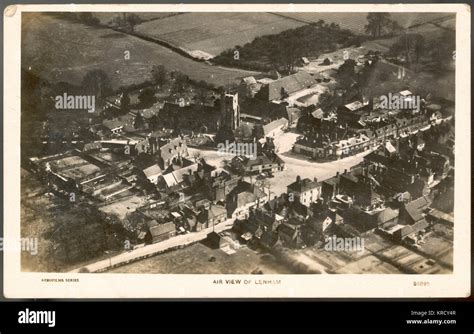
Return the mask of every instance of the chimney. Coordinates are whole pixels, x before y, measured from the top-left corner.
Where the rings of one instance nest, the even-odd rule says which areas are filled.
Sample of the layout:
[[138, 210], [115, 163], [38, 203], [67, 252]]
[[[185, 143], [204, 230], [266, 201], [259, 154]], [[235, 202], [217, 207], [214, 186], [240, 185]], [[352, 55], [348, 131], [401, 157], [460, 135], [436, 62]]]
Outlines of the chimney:
[[344, 174], [347, 174], [347, 169], [344, 169]]
[[318, 181], [317, 177], [314, 177], [314, 182], [317, 183]]

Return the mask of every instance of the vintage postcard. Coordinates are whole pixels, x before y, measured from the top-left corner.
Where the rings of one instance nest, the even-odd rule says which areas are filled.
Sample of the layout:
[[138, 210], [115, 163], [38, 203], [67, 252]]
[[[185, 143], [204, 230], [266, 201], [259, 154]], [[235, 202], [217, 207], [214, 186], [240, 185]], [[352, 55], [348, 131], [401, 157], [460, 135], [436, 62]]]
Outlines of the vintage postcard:
[[470, 296], [470, 6], [458, 4], [272, 5], [190, 5], [13, 5], [4, 11], [4, 237], [1, 244], [4, 254], [4, 291], [7, 298], [179, 298], [458, 297]]

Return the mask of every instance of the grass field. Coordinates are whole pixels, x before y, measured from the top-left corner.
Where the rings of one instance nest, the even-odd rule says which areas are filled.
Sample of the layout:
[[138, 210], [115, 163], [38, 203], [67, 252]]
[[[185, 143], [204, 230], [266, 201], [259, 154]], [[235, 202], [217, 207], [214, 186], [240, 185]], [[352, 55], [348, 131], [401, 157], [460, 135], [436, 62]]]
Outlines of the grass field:
[[[162, 254], [110, 270], [111, 273], [136, 273], [161, 274], [250, 274], [254, 271], [260, 270], [265, 274], [292, 274], [292, 270], [280, 263], [271, 255], [267, 254], [260, 254], [248, 248], [242, 248], [232, 255], [228, 255], [219, 249], [211, 249], [201, 243], [196, 243], [187, 247]], [[212, 256], [216, 260], [212, 262], [209, 260]]]
[[136, 27], [136, 31], [152, 37], [161, 39], [190, 51], [200, 50], [213, 55], [217, 55], [227, 49], [232, 48], [237, 45], [243, 45], [250, 42], [255, 38], [259, 36], [271, 34], [276, 34], [282, 31], [298, 27], [306, 24], [297, 21], [268, 13], [186, 13], [181, 15], [143, 23]]
[[[148, 21], [157, 19], [161, 19], [167, 17], [176, 15], [178, 13], [168, 12], [134, 12], [140, 19], [144, 21]], [[116, 17], [120, 15], [122, 15], [122, 13], [112, 12], [95, 12], [93, 15], [99, 19], [102, 25], [103, 24], [110, 25], [112, 20]]]
[[[106, 72], [115, 88], [143, 82], [150, 77], [151, 67], [156, 64], [162, 64], [169, 70], [179, 70], [188, 75], [191, 79], [207, 81], [218, 86], [228, 84], [241, 77], [256, 73], [254, 72], [214, 67], [205, 63], [200, 63], [184, 57], [162, 46], [104, 28], [96, 28], [77, 23], [66, 21], [43, 14], [33, 14], [24, 13], [23, 18], [22, 41], [22, 67], [30, 70], [34, 73], [51, 81], [57, 82], [62, 81], [80, 85], [85, 74], [90, 70], [101, 69]], [[126, 60], [124, 56], [125, 51], [130, 51], [130, 59]]]

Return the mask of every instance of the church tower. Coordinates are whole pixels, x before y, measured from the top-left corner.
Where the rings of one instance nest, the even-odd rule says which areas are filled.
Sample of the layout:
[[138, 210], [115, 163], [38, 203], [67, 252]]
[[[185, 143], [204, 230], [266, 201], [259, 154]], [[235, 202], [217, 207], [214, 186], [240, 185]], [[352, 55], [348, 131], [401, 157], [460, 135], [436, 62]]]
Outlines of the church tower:
[[232, 131], [240, 126], [240, 108], [238, 100], [238, 93], [231, 94], [229, 93], [222, 93], [220, 103], [221, 110], [220, 123], [221, 127], [231, 129]]

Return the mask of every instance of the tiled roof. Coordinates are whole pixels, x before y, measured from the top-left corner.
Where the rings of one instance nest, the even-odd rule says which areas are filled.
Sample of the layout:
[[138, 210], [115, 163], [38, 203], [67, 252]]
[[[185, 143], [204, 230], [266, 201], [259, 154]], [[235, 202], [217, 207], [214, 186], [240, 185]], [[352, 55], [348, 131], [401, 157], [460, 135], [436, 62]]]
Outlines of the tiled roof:
[[169, 223], [159, 224], [155, 225], [149, 228], [150, 232], [152, 236], [158, 236], [172, 232], [174, 232], [176, 229], [175, 224], [172, 222], [167, 222]]
[[149, 177], [161, 174], [161, 168], [156, 164], [153, 165], [149, 167], [144, 169], [143, 172], [148, 179]]
[[288, 120], [285, 118], [280, 118], [280, 119], [273, 121], [263, 126], [264, 134], [266, 135], [272, 131], [280, 127], [287, 126], [288, 124]]
[[295, 92], [306, 88], [315, 84], [316, 82], [314, 78], [308, 73], [304, 71], [301, 71], [296, 73], [282, 78], [269, 83], [268, 86], [268, 100], [277, 100], [281, 99], [281, 89], [283, 88], [289, 95]]
[[406, 204], [405, 205], [405, 209], [411, 218], [416, 222], [422, 219], [423, 219], [423, 210], [427, 208], [430, 204], [431, 202], [425, 195]]

